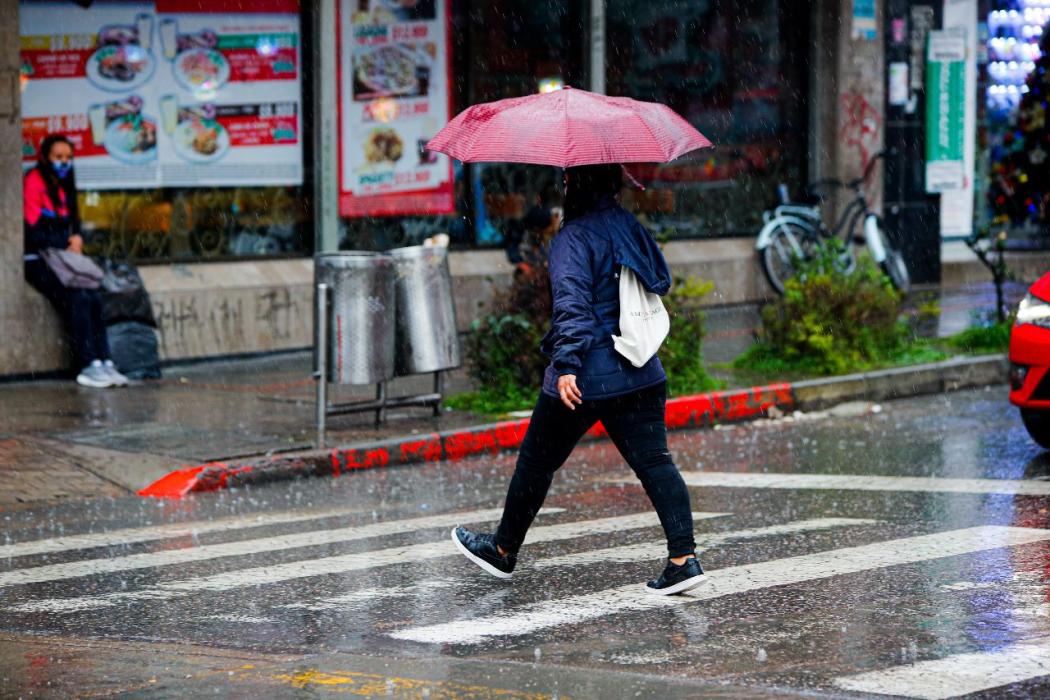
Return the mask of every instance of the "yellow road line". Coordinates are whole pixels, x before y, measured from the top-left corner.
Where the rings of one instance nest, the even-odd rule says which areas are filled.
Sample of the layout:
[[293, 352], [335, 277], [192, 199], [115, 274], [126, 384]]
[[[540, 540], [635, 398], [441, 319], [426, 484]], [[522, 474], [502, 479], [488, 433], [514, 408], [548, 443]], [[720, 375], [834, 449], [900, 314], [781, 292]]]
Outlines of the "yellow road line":
[[389, 697], [436, 700], [548, 700], [554, 696], [544, 693], [528, 692], [448, 681], [441, 681], [399, 677], [351, 671], [325, 672], [314, 669], [306, 669], [293, 673], [277, 674], [273, 678], [298, 689], [312, 688], [364, 697]]

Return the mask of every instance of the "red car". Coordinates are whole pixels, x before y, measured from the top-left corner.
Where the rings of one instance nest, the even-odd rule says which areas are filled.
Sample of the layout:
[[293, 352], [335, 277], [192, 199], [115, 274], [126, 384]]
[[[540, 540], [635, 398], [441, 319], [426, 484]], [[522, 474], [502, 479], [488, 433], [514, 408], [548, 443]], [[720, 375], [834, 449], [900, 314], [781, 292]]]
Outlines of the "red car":
[[1023, 421], [1031, 437], [1042, 447], [1050, 449], [1050, 272], [1031, 286], [1028, 293], [1020, 304], [1015, 324], [1012, 329], [1009, 348], [1010, 372], [1010, 402], [1020, 408]]

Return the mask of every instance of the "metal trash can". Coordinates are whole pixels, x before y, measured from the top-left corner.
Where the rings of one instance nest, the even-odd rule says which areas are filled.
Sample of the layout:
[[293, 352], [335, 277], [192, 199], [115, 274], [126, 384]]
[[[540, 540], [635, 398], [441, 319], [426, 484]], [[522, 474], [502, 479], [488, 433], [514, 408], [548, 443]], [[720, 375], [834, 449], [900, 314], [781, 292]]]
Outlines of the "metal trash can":
[[331, 383], [361, 385], [382, 382], [394, 377], [395, 329], [395, 298], [393, 261], [389, 256], [370, 252], [351, 251], [321, 254], [315, 257], [316, 284], [326, 283], [329, 289], [328, 334], [328, 379]]
[[458, 367], [461, 363], [448, 260], [448, 249], [444, 246], [413, 246], [386, 251], [393, 260], [396, 275], [397, 332], [396, 371], [398, 375], [432, 372]]

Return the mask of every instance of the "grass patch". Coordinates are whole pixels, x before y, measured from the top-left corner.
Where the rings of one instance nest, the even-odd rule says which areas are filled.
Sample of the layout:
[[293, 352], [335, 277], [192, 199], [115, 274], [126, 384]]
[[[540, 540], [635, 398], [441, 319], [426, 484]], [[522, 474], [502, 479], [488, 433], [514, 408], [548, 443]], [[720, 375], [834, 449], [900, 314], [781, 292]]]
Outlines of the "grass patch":
[[827, 364], [821, 360], [805, 356], [787, 356], [781, 349], [764, 342], [758, 342], [734, 360], [730, 366], [741, 379], [745, 378], [754, 383], [774, 379], [778, 381], [790, 381], [809, 377], [830, 376], [856, 373], [881, 369], [934, 362], [950, 358], [950, 354], [930, 341], [921, 338], [900, 344], [892, 349], [869, 360], [852, 357], [850, 361], [837, 365], [834, 372], [829, 372]]
[[1003, 353], [1008, 350], [1011, 330], [1011, 323], [994, 323], [989, 325], [973, 326], [959, 333], [944, 339], [945, 345], [954, 350], [966, 353], [977, 354]]
[[518, 392], [496, 392], [484, 389], [477, 391], [461, 393], [446, 398], [443, 403], [446, 407], [456, 410], [488, 415], [502, 415], [515, 411], [532, 409], [537, 398], [535, 393], [529, 394]]

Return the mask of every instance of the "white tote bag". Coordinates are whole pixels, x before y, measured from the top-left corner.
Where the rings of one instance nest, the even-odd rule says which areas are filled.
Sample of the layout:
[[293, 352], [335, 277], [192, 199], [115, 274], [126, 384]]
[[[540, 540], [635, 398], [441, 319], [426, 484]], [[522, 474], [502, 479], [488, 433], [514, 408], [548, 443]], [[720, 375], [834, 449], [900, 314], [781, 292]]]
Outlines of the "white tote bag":
[[636, 367], [641, 367], [647, 363], [658, 350], [669, 331], [669, 318], [659, 295], [647, 291], [633, 271], [628, 266], [621, 266], [619, 285], [620, 312], [619, 316], [620, 336], [612, 336], [615, 350], [625, 357]]

